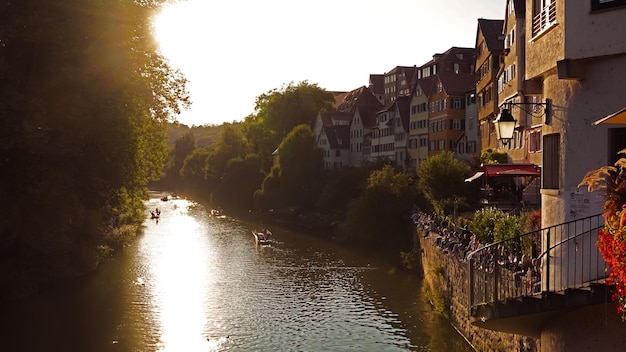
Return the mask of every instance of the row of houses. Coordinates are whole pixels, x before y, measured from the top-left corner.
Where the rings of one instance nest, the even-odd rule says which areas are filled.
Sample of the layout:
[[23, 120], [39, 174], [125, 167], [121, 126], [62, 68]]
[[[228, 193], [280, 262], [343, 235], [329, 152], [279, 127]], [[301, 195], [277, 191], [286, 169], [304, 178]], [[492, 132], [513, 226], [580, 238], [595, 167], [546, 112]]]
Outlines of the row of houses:
[[[383, 74], [370, 74], [368, 87], [363, 86], [349, 92], [336, 92], [335, 111], [319, 112], [314, 128], [319, 147], [324, 151], [325, 168], [337, 168], [345, 166], [357, 166], [364, 162], [384, 158], [392, 161], [400, 168], [413, 169], [429, 157], [444, 150], [454, 151], [460, 159], [466, 160], [477, 155], [480, 151], [477, 130], [475, 88], [475, 48], [452, 47], [442, 54], [435, 54], [432, 60], [420, 66], [398, 66]], [[468, 120], [473, 122], [471, 130]]]
[[[349, 92], [337, 93], [336, 111], [319, 113], [314, 129], [327, 169], [357, 164], [382, 157], [391, 160], [399, 167], [412, 169], [430, 157], [445, 150], [453, 152], [459, 160], [473, 160], [486, 148], [508, 153], [508, 168], [498, 172], [511, 173], [520, 170], [531, 174], [524, 186], [536, 185], [542, 228], [560, 228], [563, 243], [580, 234], [563, 224], [601, 214], [604, 196], [578, 187], [586, 172], [615, 162], [620, 152], [626, 145], [626, 0], [505, 0], [503, 4], [503, 19], [477, 19], [475, 47], [471, 48], [453, 47], [421, 65], [395, 67], [385, 74], [371, 74], [369, 84]], [[502, 329], [502, 323], [487, 324], [491, 321], [509, 321], [508, 332], [523, 333], [531, 328], [547, 350], [562, 350], [561, 343], [580, 351], [602, 348], [600, 341], [614, 341], [606, 332], [620, 329], [601, 324], [582, 327], [574, 323], [607, 312], [605, 307], [579, 301], [576, 306], [567, 306], [567, 315], [552, 311], [533, 320], [527, 319], [532, 309], [522, 312], [501, 314], [507, 303], [493, 302], [494, 316], [475, 316], [477, 324], [494, 329]], [[596, 246], [563, 248], [553, 255], [547, 252], [555, 242], [555, 231], [544, 231], [541, 239], [542, 247], [551, 263], [541, 268], [553, 278], [573, 276], [571, 258], [584, 259], [598, 256]], [[495, 122], [515, 121], [511, 136], [500, 135]], [[578, 283], [582, 286], [601, 277], [589, 277]], [[542, 289], [547, 289], [547, 283], [542, 281]]]
[[[508, 0], [503, 3], [503, 19], [477, 19], [475, 48], [452, 47], [443, 53], [434, 54], [431, 60], [421, 65], [395, 67], [383, 74], [369, 74], [369, 86], [359, 87], [349, 92], [336, 92], [335, 110], [319, 113], [313, 129], [319, 146], [324, 152], [324, 162], [327, 169], [359, 165], [365, 161], [384, 158], [393, 161], [397, 167], [412, 170], [429, 157], [444, 151], [452, 151], [459, 160], [477, 160], [482, 150], [489, 149], [506, 152], [511, 165], [533, 165], [541, 177], [533, 181], [536, 185], [537, 201], [547, 213], [543, 218], [547, 226], [600, 211], [601, 201], [587, 202], [588, 206], [582, 208], [572, 203], [572, 192], [577, 200], [582, 197], [578, 184], [587, 171], [616, 161], [618, 150], [626, 146], [626, 130], [622, 126], [592, 125], [593, 121], [626, 107], [626, 97], [622, 88], [626, 82], [626, 28], [624, 0]], [[512, 136], [506, 139], [499, 138], [495, 122], [504, 111], [517, 123]]]

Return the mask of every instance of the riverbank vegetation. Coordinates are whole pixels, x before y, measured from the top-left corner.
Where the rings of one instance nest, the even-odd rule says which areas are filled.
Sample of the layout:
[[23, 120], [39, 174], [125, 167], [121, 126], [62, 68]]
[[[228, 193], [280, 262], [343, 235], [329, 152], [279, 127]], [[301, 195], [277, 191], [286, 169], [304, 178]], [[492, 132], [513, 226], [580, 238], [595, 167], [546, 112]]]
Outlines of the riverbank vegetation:
[[[367, 161], [360, 166], [325, 169], [322, 151], [316, 148], [315, 121], [319, 112], [332, 109], [336, 95], [308, 82], [290, 83], [257, 96], [254, 112], [241, 121], [215, 126], [183, 126], [171, 119], [189, 104], [185, 78], [160, 56], [150, 32], [150, 18], [161, 2], [146, 3], [126, 0], [107, 5], [84, 0], [71, 0], [59, 5], [26, 0], [4, 6], [0, 72], [8, 84], [2, 102], [0, 174], [4, 186], [0, 194], [6, 201], [0, 206], [4, 216], [0, 221], [0, 284], [28, 293], [47, 280], [92, 270], [115, 249], [123, 247], [133, 238], [145, 215], [142, 203], [149, 187], [181, 193], [234, 214], [244, 214], [302, 229], [322, 230], [327, 236], [354, 246], [387, 251], [407, 262], [415, 262], [415, 231], [411, 214], [416, 208], [442, 218], [477, 209], [477, 186], [463, 182], [473, 168], [456, 160], [450, 152], [441, 152], [413, 170], [393, 166], [390, 160]], [[486, 153], [484, 163], [503, 156]]]
[[142, 200], [146, 197], [146, 181], [159, 178], [167, 152], [165, 122], [189, 104], [185, 77], [171, 68], [159, 53], [151, 32], [151, 18], [160, 2], [70, 0], [61, 2], [22, 0], [2, 3], [0, 41], [0, 75], [4, 87], [0, 109], [0, 197], [4, 200], [0, 205], [0, 281], [3, 295], [23, 295], [36, 290], [39, 285], [55, 279], [92, 270], [107, 253], [124, 244], [136, 231], [144, 216]]

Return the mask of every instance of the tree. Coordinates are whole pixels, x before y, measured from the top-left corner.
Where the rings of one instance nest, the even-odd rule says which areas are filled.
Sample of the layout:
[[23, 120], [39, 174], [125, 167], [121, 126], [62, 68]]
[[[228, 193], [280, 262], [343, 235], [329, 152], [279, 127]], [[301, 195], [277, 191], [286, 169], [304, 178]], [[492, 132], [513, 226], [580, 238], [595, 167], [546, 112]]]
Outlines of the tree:
[[318, 199], [324, 182], [324, 172], [322, 151], [315, 147], [315, 137], [308, 125], [299, 125], [291, 131], [278, 147], [278, 163], [272, 167], [270, 173], [263, 182], [262, 187], [257, 196], [260, 197], [262, 207], [266, 208], [299, 207], [312, 208]]
[[506, 152], [501, 152], [495, 151], [491, 149], [486, 149], [481, 152], [480, 162], [484, 164], [503, 164], [508, 162], [508, 156]]
[[453, 212], [454, 205], [463, 197], [465, 190], [465, 185], [464, 180], [470, 171], [469, 166], [455, 159], [452, 153], [447, 150], [427, 159], [417, 168], [418, 184], [419, 188], [425, 196], [431, 203], [436, 212], [440, 214], [449, 214]]
[[0, 4], [0, 82], [6, 92], [0, 99], [0, 180], [3, 185], [0, 196], [17, 201], [0, 205], [4, 218], [0, 223], [0, 268], [3, 288], [18, 282], [35, 285], [37, 281], [93, 269], [111, 244], [111, 233], [125, 225], [135, 224], [143, 218], [141, 198], [145, 196], [147, 181], [160, 175], [166, 154], [164, 122], [189, 104], [183, 75], [171, 69], [159, 54], [151, 32], [151, 18], [160, 3], [123, 0], [111, 3], [77, 0], [59, 2], [25, 0]]
[[261, 158], [255, 154], [251, 154], [242, 159], [240, 157], [229, 160], [223, 172], [222, 181], [217, 187], [213, 193], [211, 198], [211, 202], [219, 205], [223, 208], [229, 210], [256, 210], [253, 196], [256, 190], [260, 188], [262, 182], [265, 176], [261, 171]]
[[186, 192], [194, 195], [200, 198], [207, 199], [209, 198], [210, 192], [215, 185], [208, 184], [206, 177], [207, 161], [211, 154], [211, 148], [209, 147], [195, 149], [187, 158], [186, 158], [180, 172], [182, 182], [179, 186]]
[[273, 89], [257, 97], [255, 104], [255, 114], [247, 116], [244, 123], [246, 136], [252, 143], [257, 154], [269, 159], [274, 150], [281, 140], [295, 127], [302, 124], [312, 127], [318, 113], [323, 110], [332, 108], [335, 99], [333, 94], [313, 84], [303, 81], [296, 85], [292, 83], [280, 89]]
[[165, 176], [163, 180], [168, 187], [173, 189], [182, 181], [181, 176], [181, 172], [185, 162], [185, 160], [196, 148], [196, 144], [194, 135], [192, 131], [189, 130], [176, 139], [173, 147], [170, 151], [168, 159], [168, 164], [165, 169]]
[[349, 203], [344, 231], [346, 238], [357, 243], [403, 250], [410, 249], [414, 228], [410, 218], [415, 192], [415, 185], [410, 175], [406, 173], [395, 173], [392, 166], [386, 165], [380, 170], [373, 171], [368, 178], [366, 186], [361, 195]]

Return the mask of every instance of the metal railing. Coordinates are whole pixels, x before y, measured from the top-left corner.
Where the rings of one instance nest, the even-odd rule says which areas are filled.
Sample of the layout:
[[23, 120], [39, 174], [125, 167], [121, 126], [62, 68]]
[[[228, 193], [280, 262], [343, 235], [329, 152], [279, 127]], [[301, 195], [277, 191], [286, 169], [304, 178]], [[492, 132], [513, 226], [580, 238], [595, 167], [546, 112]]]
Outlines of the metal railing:
[[[608, 274], [606, 263], [596, 246], [599, 230], [604, 226], [604, 218], [600, 214], [549, 227], [492, 244], [475, 251], [468, 256], [469, 266], [469, 293], [470, 307], [527, 296], [539, 295], [551, 292], [562, 292], [566, 290], [587, 287], [594, 283], [603, 283]], [[540, 268], [539, 281], [535, 282], [516, 269], [509, 259], [513, 254], [531, 256], [533, 252], [538, 254], [534, 259], [538, 260]]]
[[556, 1], [553, 1], [547, 6], [539, 10], [539, 11], [533, 18], [532, 29], [532, 33], [533, 37], [544, 31], [552, 25], [556, 23]]

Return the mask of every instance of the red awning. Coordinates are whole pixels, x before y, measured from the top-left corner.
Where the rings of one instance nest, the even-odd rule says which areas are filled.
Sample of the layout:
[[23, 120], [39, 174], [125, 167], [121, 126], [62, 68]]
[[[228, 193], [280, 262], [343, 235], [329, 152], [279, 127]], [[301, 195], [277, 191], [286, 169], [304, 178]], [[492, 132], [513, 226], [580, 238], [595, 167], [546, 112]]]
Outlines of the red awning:
[[487, 177], [510, 176], [533, 176], [538, 177], [541, 175], [539, 170], [537, 166], [533, 164], [489, 164], [482, 166], [483, 170], [486, 174]]

